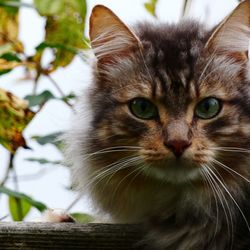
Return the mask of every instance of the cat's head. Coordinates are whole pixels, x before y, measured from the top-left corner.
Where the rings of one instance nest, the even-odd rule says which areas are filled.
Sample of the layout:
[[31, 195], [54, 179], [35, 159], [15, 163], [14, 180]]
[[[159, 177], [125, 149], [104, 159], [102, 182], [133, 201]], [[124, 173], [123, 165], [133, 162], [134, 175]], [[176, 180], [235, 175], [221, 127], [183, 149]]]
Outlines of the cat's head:
[[245, 1], [238, 6], [229, 17], [211, 31], [207, 31], [198, 22], [186, 21], [176, 25], [142, 23], [134, 27], [133, 31], [124, 24], [117, 16], [104, 6], [96, 6], [93, 10], [90, 21], [90, 35], [92, 47], [96, 57], [96, 63], [94, 67], [94, 88], [90, 94], [90, 100], [93, 118], [86, 152], [90, 154], [89, 161], [97, 168], [111, 174], [121, 174], [121, 178], [125, 178], [129, 171], [131, 177], [140, 176], [145, 176], [172, 183], [181, 183], [193, 180], [199, 180], [203, 174], [209, 178], [218, 173], [229, 179], [234, 179], [242, 175], [246, 176], [250, 170], [248, 165], [250, 144], [250, 82], [249, 55], [248, 51], [250, 34], [250, 1]]

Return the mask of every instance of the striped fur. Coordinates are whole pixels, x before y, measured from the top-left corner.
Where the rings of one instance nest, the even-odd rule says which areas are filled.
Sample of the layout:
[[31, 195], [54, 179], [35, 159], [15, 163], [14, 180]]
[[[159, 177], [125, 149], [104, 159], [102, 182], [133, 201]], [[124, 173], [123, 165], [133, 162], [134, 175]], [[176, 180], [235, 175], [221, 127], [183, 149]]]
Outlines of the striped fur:
[[[238, 25], [240, 13], [250, 15], [250, 0], [241, 4], [229, 18], [216, 28], [208, 32], [201, 24], [194, 21], [186, 21], [176, 25], [143, 23], [133, 26], [134, 33], [129, 29], [108, 9], [101, 6], [95, 7], [92, 22], [96, 19], [103, 22], [96, 32], [93, 26], [91, 36], [97, 60], [93, 68], [93, 80], [91, 88], [80, 98], [79, 106], [72, 130], [67, 134], [69, 160], [72, 164], [74, 182], [81, 191], [87, 191], [98, 209], [116, 222], [135, 223], [145, 223], [148, 227], [149, 233], [143, 244], [154, 243], [148, 249], [175, 250], [226, 250], [230, 249], [237, 250], [250, 249], [250, 235], [249, 231], [250, 215], [249, 189], [250, 183], [250, 76], [248, 59], [246, 55], [249, 39], [249, 25], [243, 20], [243, 25]], [[138, 97], [143, 97], [152, 101], [158, 109], [159, 118], [150, 120], [137, 119], [129, 109], [129, 101]], [[199, 119], [193, 114], [198, 102], [210, 96], [220, 99], [222, 103], [222, 109], [216, 117], [206, 120]], [[180, 159], [176, 159], [171, 150], [164, 145], [165, 141], [171, 138], [186, 138], [192, 142]], [[105, 15], [111, 28], [105, 26]], [[101, 38], [104, 40], [98, 45], [95, 41]], [[114, 21], [117, 31], [112, 28]], [[236, 35], [230, 30], [237, 30]], [[238, 36], [240, 42], [235, 42]], [[118, 32], [118, 36], [112, 35]]]

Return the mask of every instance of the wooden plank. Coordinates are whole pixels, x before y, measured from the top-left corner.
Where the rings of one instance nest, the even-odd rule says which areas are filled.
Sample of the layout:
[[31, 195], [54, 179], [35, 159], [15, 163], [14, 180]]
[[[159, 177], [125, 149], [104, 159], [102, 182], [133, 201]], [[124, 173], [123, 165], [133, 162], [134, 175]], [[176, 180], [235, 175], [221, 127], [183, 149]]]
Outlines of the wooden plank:
[[118, 224], [98, 224], [58, 223], [16, 223], [0, 222], [0, 249], [12, 249], [10, 250], [21, 249], [56, 249], [60, 250], [67, 249], [102, 250], [142, 250], [143, 248], [137, 244], [142, 238], [144, 234], [138, 225]]

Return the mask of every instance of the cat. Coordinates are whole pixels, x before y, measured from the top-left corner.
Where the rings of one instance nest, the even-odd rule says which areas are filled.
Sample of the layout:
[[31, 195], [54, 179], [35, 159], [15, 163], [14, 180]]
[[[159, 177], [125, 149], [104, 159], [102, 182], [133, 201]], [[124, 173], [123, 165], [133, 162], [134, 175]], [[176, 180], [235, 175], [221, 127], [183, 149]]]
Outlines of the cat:
[[240, 3], [232, 13], [213, 29], [208, 29], [196, 21], [184, 20], [177, 24], [141, 22], [130, 28], [125, 24], [107, 7], [100, 5], [94, 6], [90, 19], [90, 39], [95, 58], [91, 86], [80, 98], [79, 105], [72, 127], [67, 135], [67, 154], [72, 166], [74, 182], [81, 191], [88, 191], [96, 207], [106, 215], [110, 216], [111, 221], [119, 223], [145, 223], [148, 231], [144, 243], [149, 245], [149, 249], [196, 250], [229, 250], [250, 249], [250, 192], [250, 78], [249, 57], [250, 21], [250, 1], [246, 0]]

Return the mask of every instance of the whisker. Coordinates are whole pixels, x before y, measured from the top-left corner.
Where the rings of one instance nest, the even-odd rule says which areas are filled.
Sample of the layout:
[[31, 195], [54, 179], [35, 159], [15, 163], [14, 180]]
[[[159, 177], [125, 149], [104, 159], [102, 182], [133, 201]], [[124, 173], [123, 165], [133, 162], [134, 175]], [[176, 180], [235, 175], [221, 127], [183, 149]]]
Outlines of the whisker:
[[[232, 219], [228, 203], [225, 197], [225, 196], [220, 188], [216, 182], [213, 177], [208, 170], [209, 167], [206, 164], [204, 170], [207, 174], [207, 176], [210, 181], [211, 185], [216, 193], [220, 201], [220, 203], [224, 212], [227, 226], [228, 233], [228, 237], [231, 238], [232, 233], [233, 235], [232, 228]], [[230, 218], [231, 226], [230, 228], [229, 218]], [[224, 204], [225, 201], [225, 205]], [[226, 205], [226, 207], [224, 206]]]
[[138, 170], [141, 170], [142, 167], [136, 167], [134, 170], [129, 173], [124, 177], [123, 177], [117, 185], [116, 188], [113, 193], [112, 198], [113, 196], [112, 200], [113, 200], [116, 194], [116, 192], [118, 192], [120, 186], [127, 178], [137, 172], [137, 174], [134, 175], [136, 176], [134, 177], [138, 176], [138, 173], [141, 173], [142, 172]]
[[[232, 247], [234, 240], [234, 223], [232, 213], [230, 209], [230, 205], [229, 207], [228, 202], [226, 198], [225, 197], [223, 190], [221, 190], [223, 196], [230, 216], [231, 226], [231, 232], [232, 232], [231, 236], [231, 240], [230, 249], [232, 249]], [[219, 184], [223, 183], [226, 188], [226, 185], [223, 178], [215, 167], [211, 164], [211, 167], [207, 166], [208, 167], [208, 171], [210, 170], [212, 173], [216, 175], [214, 171], [211, 169], [214, 169], [219, 176], [219, 177], [217, 175], [218, 179], [220, 177], [221, 181], [221, 183], [217, 183], [214, 179], [216, 185], [217, 185], [219, 189]], [[224, 190], [223, 186], [222, 187]]]
[[224, 169], [228, 172], [232, 174], [233, 173], [237, 175], [243, 179], [247, 182], [250, 183], [250, 180], [245, 177], [233, 169], [227, 166], [219, 161], [215, 159], [212, 159], [212, 162], [216, 164]]
[[[214, 186], [214, 189], [218, 191], [216, 191], [220, 200], [221, 205], [223, 209], [225, 216], [228, 233], [228, 238], [229, 238], [231, 242], [231, 246], [230, 250], [232, 248], [233, 240], [233, 221], [231, 211], [227, 200], [223, 192], [218, 184], [214, 179], [212, 175], [206, 170], [207, 173], [210, 179]], [[205, 167], [209, 168], [208, 166]], [[225, 202], [225, 206], [224, 204]], [[230, 224], [229, 222], [230, 220]]]
[[92, 153], [86, 154], [85, 153], [85, 157], [84, 160], [88, 159], [93, 156], [98, 155], [111, 153], [116, 152], [130, 152], [137, 151], [142, 148], [141, 147], [133, 146], [117, 146], [113, 147], [110, 147], [99, 150]]
[[199, 80], [198, 78], [198, 82], [203, 81], [203, 77], [206, 72], [206, 71], [211, 64], [214, 59], [216, 56], [216, 50], [214, 50], [213, 53], [212, 53], [210, 58], [204, 67], [201, 74], [200, 75]]
[[248, 222], [242, 210], [239, 205], [236, 201], [232, 195], [229, 191], [225, 184], [222, 182], [220, 178], [216, 175], [212, 169], [208, 167], [209, 168], [207, 168], [209, 172], [210, 170], [210, 172], [216, 179], [221, 185], [222, 187], [229, 196], [238, 209], [240, 213], [242, 216], [243, 220], [244, 220], [249, 231], [250, 233], [250, 227]]
[[[118, 172], [124, 169], [131, 167], [129, 164], [134, 163], [132, 162], [138, 160], [139, 156], [133, 157], [129, 156], [131, 157], [125, 157], [125, 159], [123, 158], [114, 163], [110, 164], [109, 165], [102, 168], [101, 170], [97, 171], [97, 173], [100, 172], [99, 174], [95, 175], [96, 173], [93, 174], [94, 176], [88, 184], [88, 187], [94, 184], [95, 186], [99, 184], [98, 183], [107, 177], [110, 176], [106, 183], [107, 184], [114, 175]], [[103, 172], [103, 168], [105, 169]]]
[[250, 149], [239, 148], [235, 147], [211, 147], [210, 149], [219, 151], [232, 152], [248, 153], [250, 153]]
[[119, 171], [122, 169], [123, 169], [124, 165], [124, 164], [128, 165], [132, 163], [135, 164], [135, 162], [137, 162], [140, 158], [140, 156], [136, 156], [138, 157], [133, 157], [135, 158], [130, 159], [124, 163], [121, 167], [117, 169], [118, 170], [114, 172], [107, 181], [107, 184], [110, 180], [111, 178], [112, 180], [113, 175], [114, 175]]
[[144, 172], [145, 164], [143, 164], [138, 166], [137, 165], [138, 172], [131, 180], [128, 184], [127, 186], [127, 190], [129, 187], [133, 182], [136, 178], [138, 176], [142, 173]]
[[112, 172], [118, 169], [122, 164], [126, 163], [126, 161], [134, 157], [129, 156], [127, 157], [122, 158], [117, 161], [107, 165], [98, 170], [93, 172], [90, 177], [90, 181], [86, 184], [85, 188], [89, 188], [94, 182], [100, 178], [105, 178], [105, 176], [109, 176], [107, 175], [114, 173]]
[[[208, 177], [206, 171], [203, 170], [204, 166], [202, 166], [201, 171], [201, 175], [207, 186], [208, 187], [210, 187], [212, 191], [215, 202], [216, 208], [216, 225], [214, 235], [214, 239], [215, 237], [218, 229], [219, 217], [218, 200], [216, 193], [213, 186], [213, 182], [212, 184], [209, 178], [209, 175]], [[210, 211], [211, 209], [211, 198], [210, 199]], [[209, 195], [211, 197], [210, 192]]]
[[153, 84], [154, 80], [152, 79], [154, 79], [151, 74], [145, 59], [143, 53], [142, 49], [143, 48], [139, 47], [140, 56], [141, 56], [143, 63], [143, 64], [150, 79]]
[[89, 154], [89, 156], [105, 154], [117, 152], [129, 152], [138, 151], [138, 149], [114, 149], [112, 150], [100, 151]]

